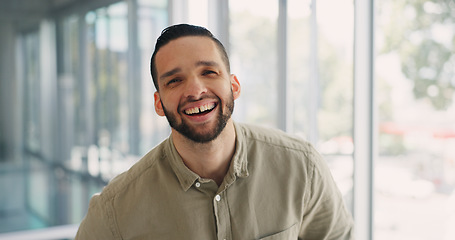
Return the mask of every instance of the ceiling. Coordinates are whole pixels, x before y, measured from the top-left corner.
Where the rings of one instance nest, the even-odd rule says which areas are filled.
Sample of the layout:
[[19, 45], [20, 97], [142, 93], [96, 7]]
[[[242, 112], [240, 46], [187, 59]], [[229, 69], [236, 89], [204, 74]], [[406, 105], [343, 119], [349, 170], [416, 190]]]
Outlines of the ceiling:
[[56, 9], [64, 7], [67, 5], [80, 1], [81, 0], [0, 0], [0, 14], [3, 18], [7, 17], [8, 18], [22, 18], [35, 17], [44, 15]]
[[6, 21], [12, 23], [20, 29], [21, 27], [25, 28], [28, 26], [32, 26], [37, 23], [43, 18], [56, 15], [77, 12], [77, 10], [82, 8], [89, 9], [93, 9], [97, 7], [105, 6], [111, 3], [121, 1], [119, 0], [0, 0], [0, 22]]

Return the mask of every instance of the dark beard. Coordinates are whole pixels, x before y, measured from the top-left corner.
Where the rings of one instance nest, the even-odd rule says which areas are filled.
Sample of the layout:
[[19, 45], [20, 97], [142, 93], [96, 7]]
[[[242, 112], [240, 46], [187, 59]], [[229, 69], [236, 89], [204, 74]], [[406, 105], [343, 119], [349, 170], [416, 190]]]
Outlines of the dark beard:
[[191, 128], [183, 118], [181, 123], [177, 122], [175, 115], [167, 111], [163, 104], [163, 110], [168, 121], [171, 127], [187, 138], [195, 142], [200, 143], [205, 143], [210, 142], [218, 137], [224, 129], [228, 121], [231, 117], [234, 107], [234, 99], [232, 93], [229, 100], [225, 105], [227, 112], [223, 115], [223, 106], [221, 106], [221, 100], [218, 98], [220, 104], [218, 110], [217, 122], [214, 129], [207, 133], [199, 133]]

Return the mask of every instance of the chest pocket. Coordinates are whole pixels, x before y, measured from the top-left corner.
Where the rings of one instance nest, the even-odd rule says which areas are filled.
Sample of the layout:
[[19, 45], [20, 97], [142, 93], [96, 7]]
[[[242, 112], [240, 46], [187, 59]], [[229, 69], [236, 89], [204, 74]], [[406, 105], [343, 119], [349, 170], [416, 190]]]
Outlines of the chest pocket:
[[298, 238], [299, 229], [299, 225], [300, 224], [296, 223], [295, 224], [288, 228], [282, 231], [266, 236], [258, 239], [260, 240], [297, 240]]

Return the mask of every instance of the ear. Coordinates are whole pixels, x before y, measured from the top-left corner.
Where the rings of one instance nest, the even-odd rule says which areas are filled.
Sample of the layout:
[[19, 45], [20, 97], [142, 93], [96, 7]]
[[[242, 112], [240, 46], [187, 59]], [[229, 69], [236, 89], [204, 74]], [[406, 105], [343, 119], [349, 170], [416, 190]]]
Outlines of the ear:
[[162, 104], [159, 93], [158, 92], [157, 90], [154, 94], [154, 101], [155, 109], [156, 113], [160, 116], [165, 116]]
[[231, 82], [231, 87], [233, 94], [234, 100], [236, 100], [239, 96], [240, 98], [241, 90], [241, 86], [239, 81], [236, 75], [235, 74], [231, 74], [230, 78]]

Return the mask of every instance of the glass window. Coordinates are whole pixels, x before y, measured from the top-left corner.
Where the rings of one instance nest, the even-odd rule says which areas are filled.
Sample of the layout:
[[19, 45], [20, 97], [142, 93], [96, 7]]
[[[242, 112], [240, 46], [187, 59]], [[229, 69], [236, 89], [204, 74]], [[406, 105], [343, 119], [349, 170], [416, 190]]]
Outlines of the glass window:
[[206, 27], [208, 27], [208, 1], [210, 0], [188, 0], [188, 22], [191, 24], [198, 25]]
[[22, 47], [24, 63], [24, 107], [24, 130], [25, 148], [30, 151], [37, 152], [41, 150], [40, 142], [42, 136], [40, 131], [41, 127], [40, 102], [41, 104], [40, 85], [41, 85], [40, 74], [39, 31], [35, 31], [24, 35], [22, 39]]
[[[310, 49], [310, 52], [316, 52], [316, 57], [311, 57], [309, 66], [313, 66], [315, 73], [309, 73], [307, 84], [302, 90], [305, 98], [297, 102], [302, 102], [306, 106], [308, 115], [306, 128], [300, 124], [298, 130], [308, 134], [310, 140], [314, 142], [327, 161], [337, 184], [345, 199], [348, 207], [352, 207], [353, 173], [353, 83], [354, 9], [353, 0], [317, 0], [316, 5], [316, 31], [316, 35], [312, 41], [318, 41], [309, 46], [316, 47], [317, 51]], [[311, 105], [316, 105], [316, 113], [311, 110]], [[311, 80], [317, 75], [317, 81]], [[315, 134], [311, 128], [317, 129]]]
[[[23, 121], [21, 126], [24, 141], [22, 146], [24, 151], [19, 159], [15, 161], [12, 165], [1, 163], [0, 185], [2, 193], [8, 193], [1, 196], [0, 200], [2, 203], [0, 209], [2, 213], [0, 216], [0, 232], [11, 231], [16, 231], [30, 228], [43, 226], [42, 218], [47, 218], [50, 214], [45, 210], [49, 209], [47, 185], [48, 181], [44, 175], [38, 176], [35, 174], [37, 169], [46, 169], [42, 157], [42, 146], [41, 142], [43, 135], [41, 130], [42, 122], [42, 115], [40, 110], [42, 99], [40, 88], [42, 83], [40, 75], [41, 73], [40, 50], [40, 44], [39, 29], [20, 34], [20, 55], [22, 70], [23, 93], [22, 100]], [[25, 198], [26, 194], [35, 196], [33, 190], [32, 185], [38, 180], [42, 180], [45, 186], [36, 189], [44, 190], [37, 198], [36, 202], [32, 203], [29, 199]]]
[[[139, 6], [141, 6], [141, 8], [139, 10], [142, 8], [152, 7], [158, 10], [166, 10], [168, 2], [167, 0], [137, 0]], [[166, 13], [165, 11], [164, 13]]]
[[[289, 55], [288, 59], [289, 65], [288, 69], [291, 99], [290, 103], [291, 105], [292, 128], [295, 133], [304, 138], [309, 139], [311, 125], [318, 126], [310, 123], [316, 123], [316, 113], [310, 114], [310, 102], [317, 108], [319, 100], [315, 101], [311, 98], [311, 94], [315, 88], [318, 93], [320, 88], [310, 82], [319, 82], [317, 68], [312, 68], [311, 62], [318, 63], [317, 52], [317, 48], [312, 48], [312, 43], [316, 43], [315, 35], [312, 35], [312, 30], [316, 30], [316, 24], [312, 24], [312, 17], [311, 0], [302, 1], [300, 0], [290, 0], [288, 8], [289, 40], [288, 38]], [[311, 129], [317, 133], [317, 129]]]
[[[88, 24], [88, 30], [92, 37], [88, 42], [89, 50], [89, 65], [92, 66], [88, 75], [91, 83], [91, 94], [90, 102], [93, 106], [94, 128], [94, 140], [91, 144], [98, 146], [100, 161], [92, 164], [92, 170], [96, 168], [99, 172], [94, 175], [102, 174], [107, 179], [115, 175], [113, 167], [109, 162], [119, 160], [114, 158], [127, 153], [129, 148], [128, 141], [128, 80], [127, 76], [128, 64], [128, 43], [127, 4], [123, 1], [105, 8], [99, 9], [94, 13], [89, 13], [89, 15], [94, 14], [94, 19], [92, 16], [86, 17]], [[99, 165], [97, 168], [94, 164]]]
[[[354, 8], [352, 0], [338, 1], [332, 0], [308, 1], [290, 0], [287, 4], [287, 67], [290, 100], [289, 104], [291, 123], [290, 132], [310, 141], [318, 148], [328, 162], [337, 183], [349, 206], [351, 205], [353, 178], [353, 143], [352, 139], [353, 121], [353, 37], [354, 24], [353, 15]], [[230, 52], [232, 72], [238, 75], [242, 88], [242, 95], [237, 101], [234, 118], [241, 121], [277, 127], [279, 119], [286, 116], [278, 116], [278, 87], [286, 81], [278, 75], [278, 37], [277, 29], [285, 26], [278, 26], [278, 0], [261, 1], [261, 8], [257, 8], [257, 3], [230, 0]]]
[[230, 50], [231, 72], [237, 75], [242, 86], [242, 95], [237, 101], [234, 117], [239, 121], [256, 123], [270, 126], [277, 127], [278, 118], [277, 113], [277, 86], [279, 77], [277, 71], [278, 67], [277, 58], [277, 31], [278, 1], [274, 0], [261, 1], [261, 7], [258, 9], [257, 2], [237, 0], [231, 0], [229, 5], [230, 9]]
[[62, 19], [58, 26], [61, 39], [60, 46], [58, 71], [59, 79], [57, 88], [59, 93], [58, 96], [57, 106], [59, 114], [60, 127], [66, 131], [59, 131], [59, 137], [61, 141], [59, 143], [59, 160], [66, 161], [70, 159], [71, 148], [75, 145], [81, 146], [85, 145], [84, 136], [86, 133], [84, 107], [83, 95], [84, 91], [84, 85], [81, 81], [79, 54], [79, 41], [78, 17], [75, 15], [71, 15]]
[[79, 223], [85, 215], [91, 196], [102, 189], [112, 177], [124, 171], [169, 134], [169, 128], [165, 118], [158, 118], [154, 112], [153, 87], [149, 71], [150, 59], [157, 36], [168, 23], [167, 0], [141, 0], [134, 4], [123, 1], [86, 12], [80, 12], [83, 7], [68, 9], [70, 13], [53, 19], [35, 23], [36, 31], [21, 33], [18, 49], [21, 80], [19, 84], [21, 98], [19, 110], [13, 109], [13, 114], [21, 117], [21, 124], [15, 132], [24, 135], [17, 139], [23, 140], [16, 148], [22, 151], [19, 160], [6, 167], [2, 164], [0, 175], [0, 187], [8, 196], [0, 198], [0, 233], [48, 227], [58, 225]]
[[375, 165], [375, 239], [455, 239], [455, 151], [455, 77], [455, 50], [454, 33], [455, 16], [453, 10], [455, 6], [454, 1], [417, 1], [403, 0], [397, 1], [386, 0], [377, 2], [377, 48], [376, 69], [379, 130], [378, 148], [379, 156]]
[[[155, 40], [167, 23], [167, 8], [157, 3], [157, 5], [141, 1], [144, 5], [138, 5], [135, 15], [131, 17], [138, 20], [134, 23], [128, 23], [127, 4], [122, 2], [87, 13], [86, 18], [88, 41], [87, 43], [89, 59], [89, 77], [92, 89], [91, 102], [93, 108], [95, 140], [92, 145], [94, 159], [100, 157], [99, 161], [89, 159], [89, 171], [96, 176], [100, 174], [104, 179], [109, 179], [124, 171], [155, 145], [161, 141], [170, 132], [164, 118], [157, 117], [154, 111], [154, 101], [153, 97], [154, 89], [149, 70], [150, 59], [153, 49]], [[131, 36], [132, 32], [137, 35]], [[128, 27], [134, 25], [132, 29]]]
[[150, 64], [151, 56], [154, 50], [154, 45], [157, 38], [168, 24], [167, 9], [167, 5], [161, 5], [158, 7], [149, 7], [141, 5], [138, 10], [138, 44], [140, 63], [140, 69], [136, 69], [140, 78], [140, 88], [136, 90], [141, 92], [132, 97], [141, 96], [141, 98], [135, 101], [141, 106], [139, 123], [140, 129], [140, 153], [143, 154], [149, 151], [169, 135], [170, 131], [169, 125], [166, 119], [157, 115], [155, 112], [154, 101], [154, 96], [155, 89], [150, 71]]

